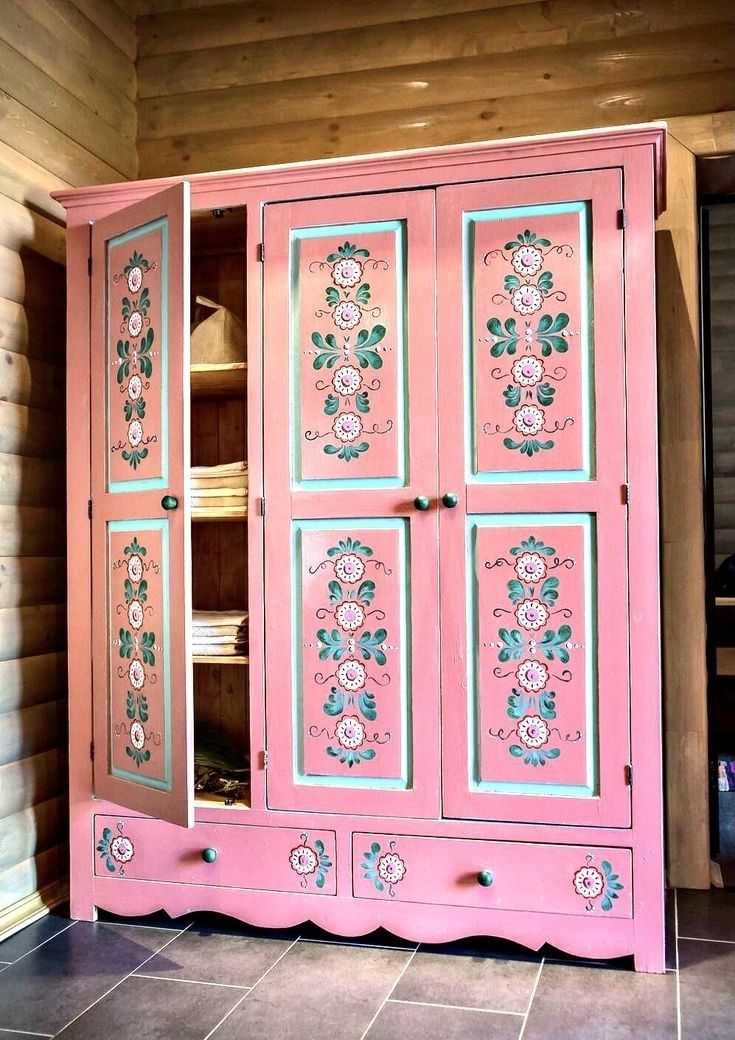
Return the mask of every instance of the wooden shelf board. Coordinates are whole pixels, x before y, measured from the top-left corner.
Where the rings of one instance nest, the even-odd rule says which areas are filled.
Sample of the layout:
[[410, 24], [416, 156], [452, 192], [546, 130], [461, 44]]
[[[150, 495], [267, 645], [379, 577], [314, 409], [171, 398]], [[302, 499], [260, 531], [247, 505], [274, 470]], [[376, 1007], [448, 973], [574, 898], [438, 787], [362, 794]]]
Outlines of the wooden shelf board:
[[[222, 795], [218, 795], [205, 792], [195, 792], [194, 803], [195, 807], [206, 809], [219, 808], [237, 810], [250, 810], [251, 806], [248, 801], [237, 801], [230, 805], [226, 804]], [[247, 799], [251, 796], [248, 790]]]
[[247, 517], [247, 506], [234, 506], [232, 507], [193, 507], [191, 510], [191, 519], [196, 522], [211, 521], [244, 521]]
[[192, 659], [195, 664], [222, 665], [249, 665], [249, 657], [242, 655], [193, 655]]
[[222, 364], [196, 364], [190, 366], [190, 382], [192, 394], [197, 396], [214, 397], [245, 394], [247, 384], [247, 366], [245, 362]]

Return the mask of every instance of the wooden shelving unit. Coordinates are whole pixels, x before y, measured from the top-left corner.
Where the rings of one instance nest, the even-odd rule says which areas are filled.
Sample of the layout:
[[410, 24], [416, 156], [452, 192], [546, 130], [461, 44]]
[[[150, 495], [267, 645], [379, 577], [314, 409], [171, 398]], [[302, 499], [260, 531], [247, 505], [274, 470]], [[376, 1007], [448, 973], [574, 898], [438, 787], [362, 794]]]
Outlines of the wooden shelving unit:
[[190, 379], [192, 395], [199, 397], [223, 397], [243, 395], [246, 391], [247, 381], [247, 366], [245, 362], [222, 364], [198, 364], [190, 366]]
[[194, 664], [221, 665], [235, 665], [244, 666], [249, 664], [249, 657], [244, 655], [193, 655], [192, 659]]
[[196, 522], [213, 521], [244, 521], [247, 517], [247, 506], [234, 506], [232, 507], [196, 507], [191, 509], [191, 519]]

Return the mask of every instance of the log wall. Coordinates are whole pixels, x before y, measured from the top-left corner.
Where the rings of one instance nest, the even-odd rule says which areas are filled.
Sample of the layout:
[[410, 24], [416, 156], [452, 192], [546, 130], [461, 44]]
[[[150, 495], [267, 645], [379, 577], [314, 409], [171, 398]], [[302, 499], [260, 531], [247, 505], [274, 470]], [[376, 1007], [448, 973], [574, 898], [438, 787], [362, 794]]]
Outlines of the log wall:
[[[676, 117], [685, 119], [735, 109], [735, 17], [721, 0], [411, 0], [329, 0], [307, 5], [276, 0], [140, 0], [138, 21], [139, 155], [142, 176], [158, 176], [499, 138]], [[686, 128], [706, 142], [718, 133], [735, 134], [731, 111], [729, 129], [697, 121]]]
[[136, 177], [136, 43], [133, 0], [5, 0], [0, 5], [0, 938], [63, 897], [67, 870], [65, 789], [66, 785], [65, 446], [64, 417], [65, 238], [63, 209], [48, 197], [52, 189]]

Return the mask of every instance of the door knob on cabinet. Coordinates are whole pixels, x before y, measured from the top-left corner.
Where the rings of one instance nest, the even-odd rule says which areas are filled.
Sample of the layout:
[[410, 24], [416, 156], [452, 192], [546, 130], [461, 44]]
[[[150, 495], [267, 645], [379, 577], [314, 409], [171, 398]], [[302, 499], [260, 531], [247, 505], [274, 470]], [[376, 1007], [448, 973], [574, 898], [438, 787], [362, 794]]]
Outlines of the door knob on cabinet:
[[494, 878], [492, 872], [488, 870], [482, 870], [477, 875], [477, 881], [480, 886], [485, 887], [489, 887], [493, 884]]
[[170, 495], [164, 495], [161, 501], [161, 505], [164, 510], [168, 511], [175, 510], [178, 506], [178, 498], [174, 496]]
[[415, 498], [413, 503], [415, 508], [420, 511], [427, 511], [430, 507], [430, 499], [426, 496], [420, 495]]
[[214, 863], [218, 857], [218, 853], [216, 849], [212, 848], [205, 848], [202, 852], [202, 859], [207, 863]]
[[457, 506], [459, 501], [457, 493], [446, 492], [442, 497], [442, 501], [443, 505], [447, 508], [453, 508]]

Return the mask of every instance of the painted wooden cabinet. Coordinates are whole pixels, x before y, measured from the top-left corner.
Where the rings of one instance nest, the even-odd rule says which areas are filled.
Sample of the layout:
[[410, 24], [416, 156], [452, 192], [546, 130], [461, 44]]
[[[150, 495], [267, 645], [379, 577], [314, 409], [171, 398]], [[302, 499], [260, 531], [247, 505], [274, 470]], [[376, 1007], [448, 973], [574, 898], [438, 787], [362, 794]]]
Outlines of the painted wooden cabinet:
[[[210, 909], [273, 928], [311, 920], [341, 936], [382, 927], [413, 940], [440, 941], [480, 932], [599, 958], [633, 954], [639, 970], [664, 970], [653, 234], [662, 199], [663, 126], [624, 129], [89, 189], [59, 194], [69, 211], [69, 483], [72, 907], [74, 915]], [[189, 356], [190, 308], [201, 295], [218, 301], [244, 323], [246, 346], [237, 360]], [[249, 649], [229, 656], [202, 656], [192, 638], [192, 610], [236, 611], [249, 615]], [[247, 506], [191, 504], [190, 469], [247, 460]], [[197, 791], [204, 735], [215, 729], [224, 739], [240, 782], [218, 796]]]

